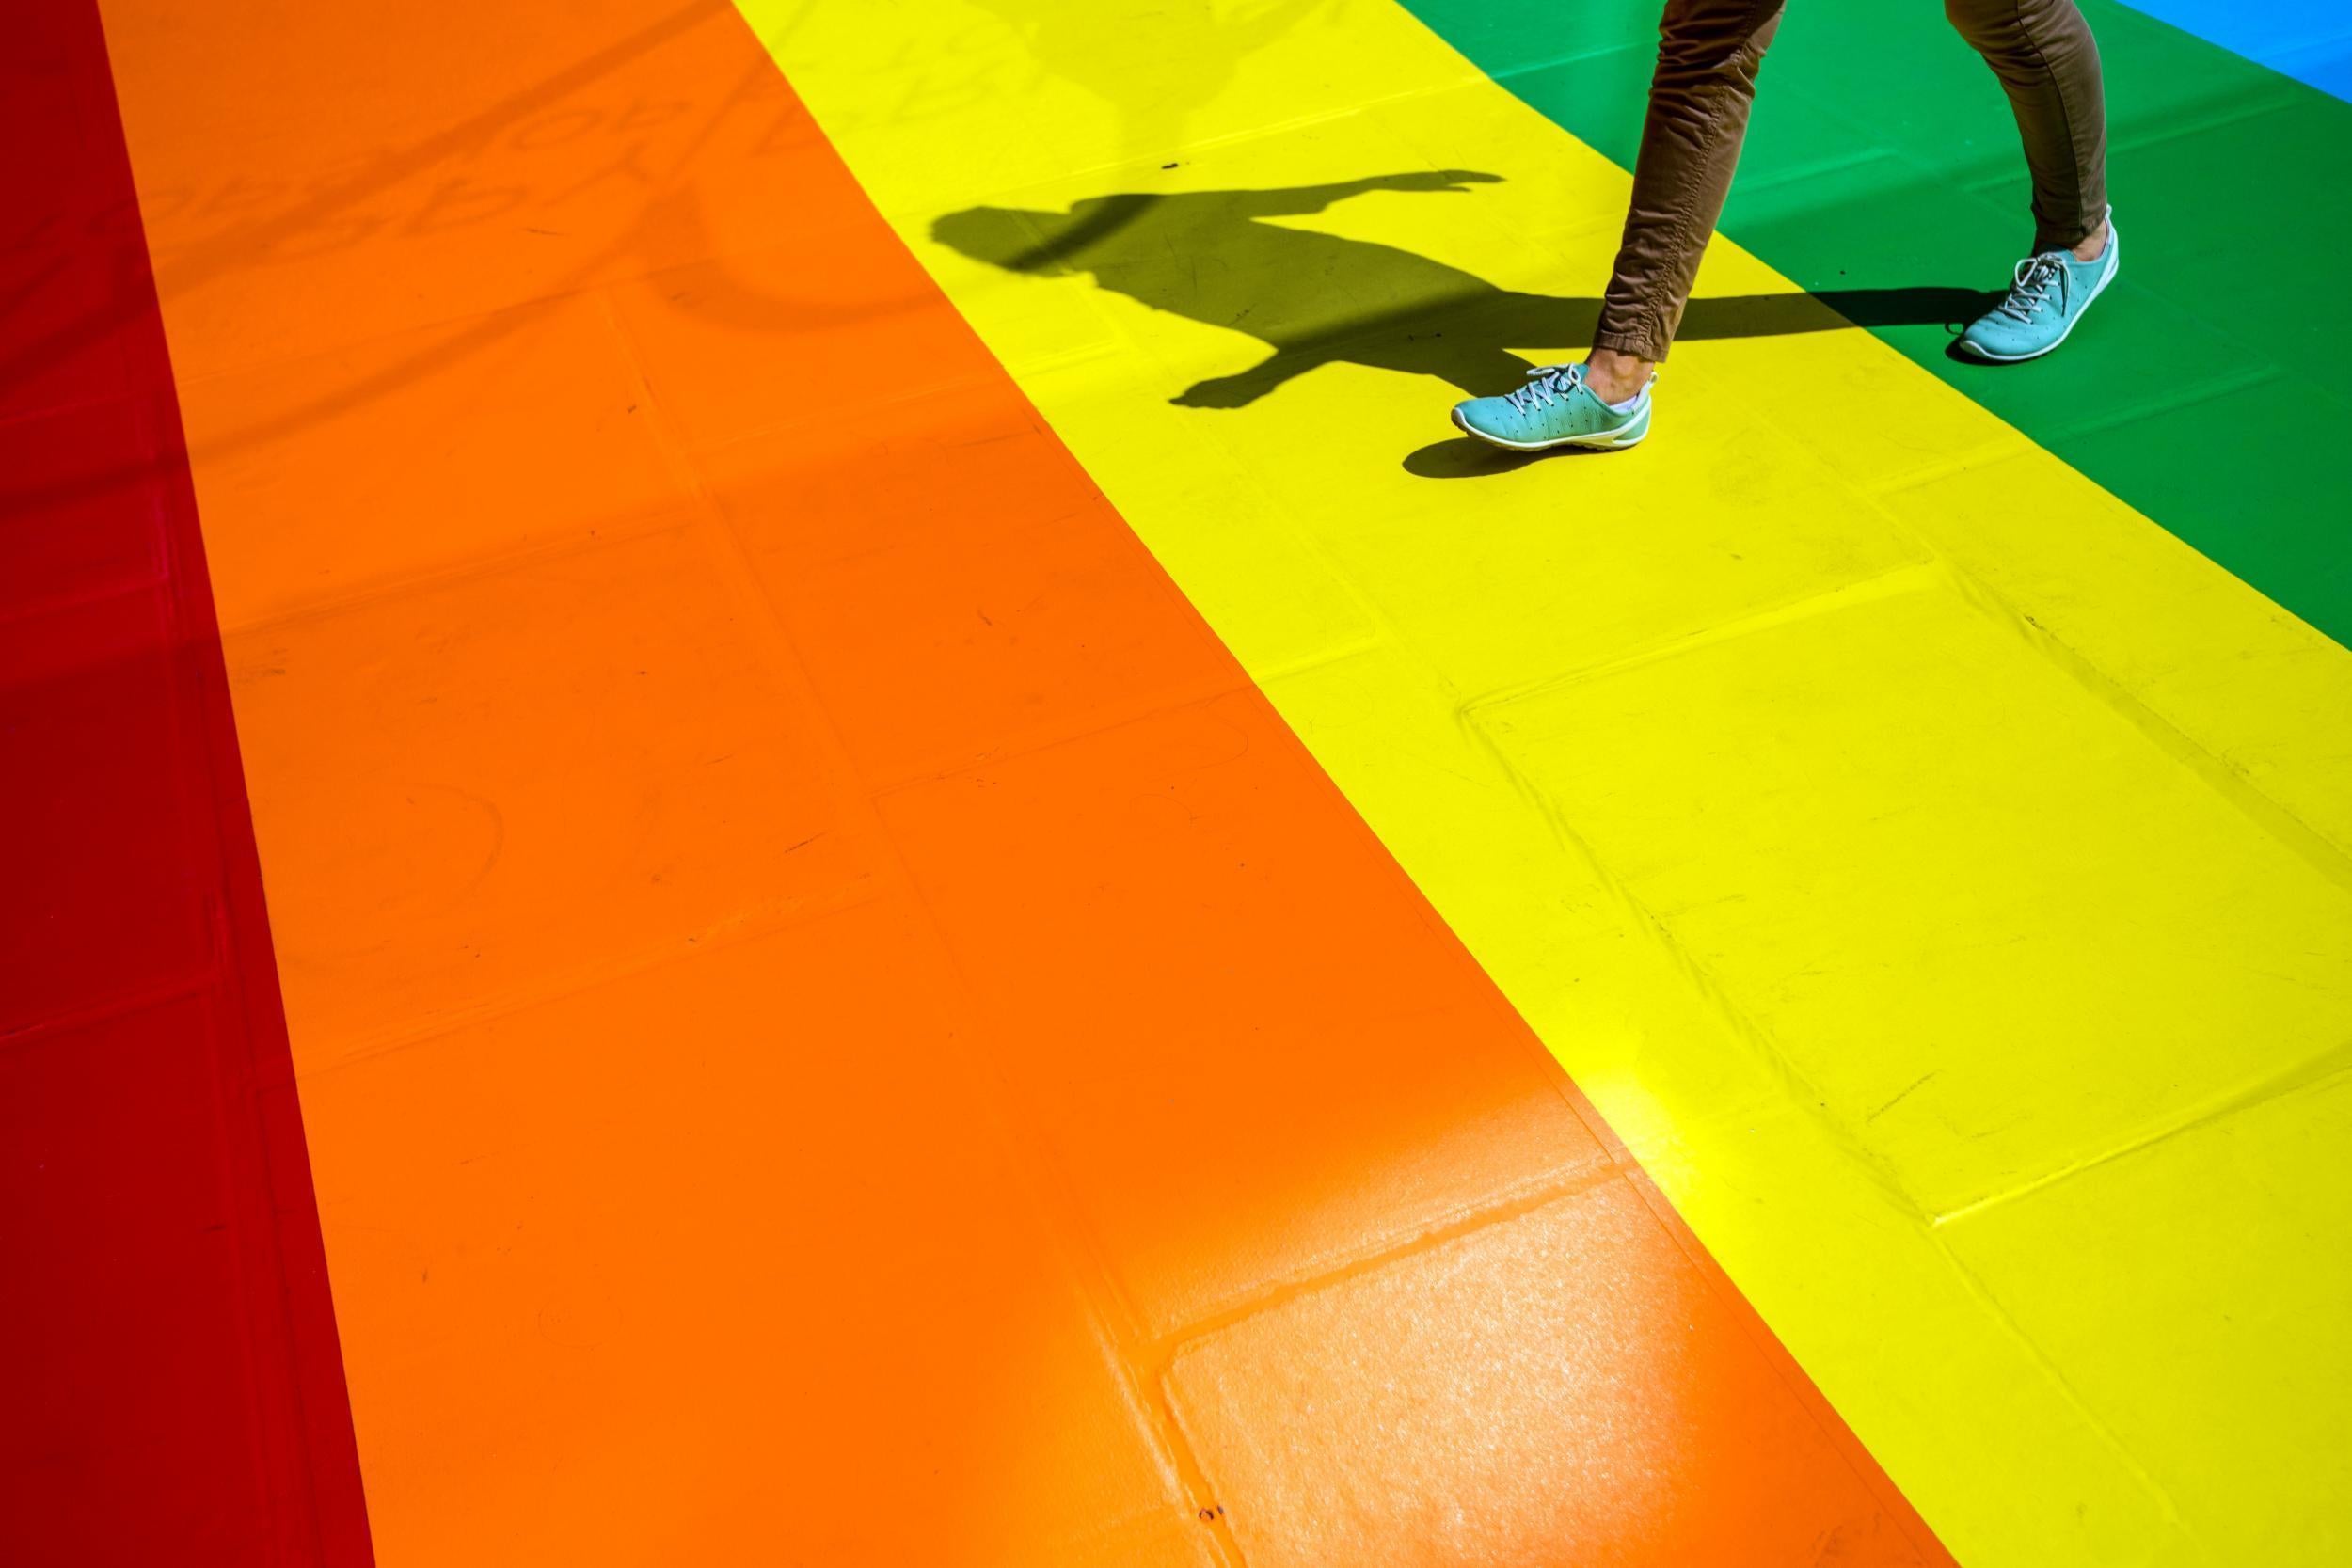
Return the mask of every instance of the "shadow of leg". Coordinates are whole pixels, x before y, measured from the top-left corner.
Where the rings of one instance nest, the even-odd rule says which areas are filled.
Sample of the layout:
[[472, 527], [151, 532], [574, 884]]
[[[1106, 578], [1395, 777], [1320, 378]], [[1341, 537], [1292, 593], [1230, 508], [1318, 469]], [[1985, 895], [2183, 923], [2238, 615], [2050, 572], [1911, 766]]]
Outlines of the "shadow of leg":
[[1940, 325], [1957, 332], [2000, 296], [1961, 287], [1922, 287], [1836, 290], [1818, 293], [1699, 298], [1692, 300], [1677, 336], [1678, 341], [1738, 339], [1837, 330], [1850, 326], [1875, 327]]
[[1258, 400], [1287, 381], [1329, 361], [1329, 356], [1282, 351], [1236, 374], [1202, 380], [1168, 400], [1174, 405], [1206, 409], [1240, 409]]

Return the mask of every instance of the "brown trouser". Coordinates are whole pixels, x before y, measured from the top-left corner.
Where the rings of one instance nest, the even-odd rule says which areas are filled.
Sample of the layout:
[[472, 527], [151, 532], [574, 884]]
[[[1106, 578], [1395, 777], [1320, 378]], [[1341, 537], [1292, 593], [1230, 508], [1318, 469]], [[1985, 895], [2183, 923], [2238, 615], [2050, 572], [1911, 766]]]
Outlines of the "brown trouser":
[[[1680, 320], [1702, 256], [1722, 211], [1747, 126], [1759, 66], [1779, 21], [1785, 0], [1669, 0], [1623, 242], [1601, 313], [1596, 346], [1662, 361]], [[1947, 18], [1992, 67], [2010, 97], [2034, 185], [2035, 252], [2070, 247], [2095, 232], [2106, 214], [2105, 121], [2100, 64], [2094, 40], [2074, 0], [1945, 0]]]

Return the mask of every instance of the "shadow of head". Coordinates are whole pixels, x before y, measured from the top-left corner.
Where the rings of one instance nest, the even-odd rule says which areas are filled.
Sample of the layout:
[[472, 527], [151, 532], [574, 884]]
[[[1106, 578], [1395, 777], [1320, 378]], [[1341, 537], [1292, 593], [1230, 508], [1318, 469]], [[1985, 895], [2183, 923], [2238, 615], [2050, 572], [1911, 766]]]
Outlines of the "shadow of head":
[[961, 254], [1009, 271], [1049, 277], [1090, 269], [1075, 260], [1141, 217], [1165, 197], [1139, 194], [1112, 196], [1077, 203], [1066, 214], [987, 207], [975, 208], [943, 216], [932, 224], [931, 238]]

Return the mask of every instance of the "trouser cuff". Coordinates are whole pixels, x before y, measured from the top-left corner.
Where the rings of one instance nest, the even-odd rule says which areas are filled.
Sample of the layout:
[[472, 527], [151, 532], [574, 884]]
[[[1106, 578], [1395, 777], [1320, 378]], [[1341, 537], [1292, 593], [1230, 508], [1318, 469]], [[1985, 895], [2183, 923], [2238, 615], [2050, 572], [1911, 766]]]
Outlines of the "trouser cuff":
[[1637, 356], [1649, 361], [1662, 363], [1667, 356], [1668, 341], [1660, 337], [1645, 333], [1608, 329], [1597, 333], [1593, 346]]

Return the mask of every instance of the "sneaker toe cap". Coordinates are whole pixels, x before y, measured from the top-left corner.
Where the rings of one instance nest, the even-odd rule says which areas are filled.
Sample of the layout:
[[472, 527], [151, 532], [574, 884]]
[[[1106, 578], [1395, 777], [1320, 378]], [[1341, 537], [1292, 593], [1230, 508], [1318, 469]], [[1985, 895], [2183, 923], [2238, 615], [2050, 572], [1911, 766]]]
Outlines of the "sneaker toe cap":
[[1453, 411], [1455, 421], [1464, 428], [1480, 434], [1506, 438], [1518, 438], [1520, 420], [1505, 400], [1498, 396], [1468, 400], [1457, 404]]
[[1972, 324], [1961, 334], [1959, 341], [1963, 348], [1990, 357], [2010, 357], [2032, 349], [2034, 335], [2022, 324], [1991, 317]]

